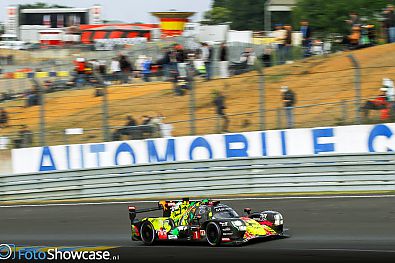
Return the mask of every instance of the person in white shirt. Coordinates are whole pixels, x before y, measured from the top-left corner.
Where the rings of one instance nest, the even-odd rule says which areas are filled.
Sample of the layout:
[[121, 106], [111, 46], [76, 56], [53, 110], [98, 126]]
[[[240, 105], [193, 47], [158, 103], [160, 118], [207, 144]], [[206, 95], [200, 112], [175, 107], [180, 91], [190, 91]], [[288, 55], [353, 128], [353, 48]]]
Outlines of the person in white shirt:
[[278, 58], [280, 64], [284, 64], [285, 62], [285, 44], [287, 36], [287, 32], [282, 25], [278, 24], [275, 28], [276, 29], [274, 32], [275, 42], [277, 46]]
[[203, 61], [205, 65], [206, 73], [206, 79], [210, 81], [212, 73], [211, 75], [212, 68], [211, 64], [212, 60], [212, 50], [208, 44], [206, 43], [202, 43], [201, 54], [201, 58]]
[[120, 63], [118, 59], [117, 58], [113, 58], [111, 62], [110, 69], [113, 77], [112, 80], [114, 81], [118, 81], [120, 76], [121, 69], [120, 68]]

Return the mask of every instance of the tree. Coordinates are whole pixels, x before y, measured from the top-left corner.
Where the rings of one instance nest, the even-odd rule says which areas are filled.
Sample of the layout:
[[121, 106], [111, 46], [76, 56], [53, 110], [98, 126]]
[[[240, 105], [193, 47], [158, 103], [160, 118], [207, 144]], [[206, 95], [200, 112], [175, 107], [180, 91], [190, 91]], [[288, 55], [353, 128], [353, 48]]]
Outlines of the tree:
[[204, 17], [205, 20], [203, 22], [206, 24], [219, 24], [223, 23], [230, 22], [231, 14], [230, 10], [224, 7], [213, 7], [212, 10], [205, 12]]
[[349, 18], [348, 17], [350, 12], [353, 11], [357, 12], [366, 22], [373, 23], [377, 22], [376, 18], [388, 4], [395, 3], [395, 0], [355, 0], [351, 1], [337, 0], [299, 0], [296, 7], [293, 11], [293, 16], [294, 24], [298, 24], [301, 19], [308, 19], [316, 32], [329, 33], [346, 33], [348, 30], [348, 25], [343, 21]]
[[25, 9], [33, 9], [50, 8], [69, 8], [68, 6], [58, 5], [57, 4], [51, 5], [48, 4], [43, 2], [37, 2], [33, 4], [23, 4], [19, 5], [19, 8], [20, 10]]
[[[205, 18], [209, 20], [209, 23], [214, 24], [218, 22], [212, 19], [214, 14], [217, 15], [223, 14], [224, 10], [228, 10], [224, 12], [228, 14], [228, 18], [226, 22], [231, 22], [231, 28], [237, 30], [264, 30], [264, 16], [265, 4], [266, 0], [214, 0], [212, 10], [208, 12]], [[220, 16], [221, 19], [225, 18]]]

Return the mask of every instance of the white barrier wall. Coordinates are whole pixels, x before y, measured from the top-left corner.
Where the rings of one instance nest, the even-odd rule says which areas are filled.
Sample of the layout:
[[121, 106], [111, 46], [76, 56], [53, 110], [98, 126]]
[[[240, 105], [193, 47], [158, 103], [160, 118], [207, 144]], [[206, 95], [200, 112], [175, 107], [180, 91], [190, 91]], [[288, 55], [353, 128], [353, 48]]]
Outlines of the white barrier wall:
[[279, 156], [330, 154], [353, 153], [386, 152], [395, 150], [395, 124], [389, 124], [330, 127], [264, 131], [230, 134], [219, 134], [200, 136], [193, 136], [132, 141], [122, 141], [102, 143], [29, 148], [23, 149], [16, 149], [12, 151], [13, 173], [25, 173], [103, 167], [162, 162], [243, 157]]

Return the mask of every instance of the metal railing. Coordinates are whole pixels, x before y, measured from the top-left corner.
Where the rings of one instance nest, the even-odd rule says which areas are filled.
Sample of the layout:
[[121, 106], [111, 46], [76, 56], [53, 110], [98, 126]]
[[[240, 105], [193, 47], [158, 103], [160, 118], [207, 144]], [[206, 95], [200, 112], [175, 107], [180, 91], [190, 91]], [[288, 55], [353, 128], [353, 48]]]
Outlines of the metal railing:
[[135, 166], [126, 166], [113, 168], [77, 170], [47, 173], [19, 174], [0, 176], [0, 203], [15, 202], [31, 202], [65, 200], [69, 201], [85, 199], [104, 200], [112, 199], [116, 200], [125, 199], [170, 198], [186, 196], [194, 197], [205, 196], [203, 197], [245, 194], [264, 194], [322, 192], [335, 192], [395, 191], [395, 155], [391, 153], [378, 153], [374, 154], [356, 154], [280, 157], [248, 158], [238, 158], [232, 159], [151, 164]]

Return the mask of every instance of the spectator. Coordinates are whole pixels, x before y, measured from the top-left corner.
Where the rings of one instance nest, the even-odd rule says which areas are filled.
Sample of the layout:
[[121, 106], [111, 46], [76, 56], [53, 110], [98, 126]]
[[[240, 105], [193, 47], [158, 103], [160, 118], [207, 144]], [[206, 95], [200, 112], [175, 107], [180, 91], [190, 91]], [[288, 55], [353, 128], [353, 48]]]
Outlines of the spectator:
[[305, 19], [301, 21], [300, 26], [300, 30], [302, 34], [302, 42], [304, 57], [310, 57], [311, 55], [311, 49], [312, 43], [311, 41], [312, 31], [308, 20]]
[[254, 48], [246, 48], [244, 52], [241, 54], [240, 61], [242, 63], [246, 62], [247, 66], [249, 69], [255, 65], [256, 57], [256, 55], [253, 49]]
[[265, 68], [266, 67], [271, 67], [272, 65], [272, 49], [270, 47], [266, 47], [268, 48], [265, 48], [261, 57], [261, 60]]
[[6, 128], [8, 125], [8, 115], [7, 111], [3, 108], [0, 108], [0, 128]]
[[135, 62], [135, 76], [138, 77], [142, 77], [143, 65], [144, 61], [145, 63], [146, 57], [145, 55], [139, 55]]
[[282, 86], [281, 89], [282, 95], [283, 93], [282, 97], [284, 108], [286, 114], [287, 122], [287, 128], [290, 129], [294, 127], [294, 114], [293, 112], [294, 106], [296, 103], [296, 97], [295, 93], [291, 90], [290, 90], [288, 86]]
[[110, 68], [112, 76], [112, 79], [115, 83], [115, 81], [119, 81], [120, 71], [121, 73], [120, 63], [117, 58], [113, 58], [111, 64]]
[[121, 55], [119, 60], [119, 64], [122, 84], [126, 84], [129, 83], [129, 75], [131, 71], [131, 64], [128, 60], [126, 56], [122, 55]]
[[223, 119], [223, 123], [221, 131], [224, 132], [228, 132], [229, 120], [224, 110], [226, 109], [225, 102], [225, 98], [221, 92], [217, 91], [215, 91], [214, 94], [214, 100], [213, 102], [216, 108], [216, 112], [218, 116], [218, 117]]
[[142, 69], [141, 74], [142, 72], [143, 80], [146, 82], [150, 82], [151, 73], [151, 69], [152, 63], [151, 58], [147, 57], [143, 62], [142, 65]]
[[287, 36], [287, 32], [283, 27], [283, 26], [279, 24], [277, 25], [276, 25], [274, 33], [275, 42], [277, 47], [277, 54], [278, 54], [277, 58], [279, 62], [279, 64], [284, 64], [285, 62], [285, 43]]
[[152, 136], [153, 132], [153, 128], [151, 124], [152, 117], [151, 119], [151, 117], [147, 115], [143, 115], [142, 118], [142, 122], [141, 126], [139, 126], [142, 138], [148, 138]]
[[226, 44], [227, 43], [221, 43], [220, 50], [220, 55], [219, 59], [220, 63], [220, 74], [221, 78], [229, 78], [229, 71], [228, 73], [229, 61], [228, 48]]
[[22, 125], [20, 130], [19, 133], [19, 138], [18, 138], [14, 140], [15, 148], [22, 148], [31, 147], [33, 143], [33, 135], [32, 131], [29, 130], [27, 125]]
[[33, 88], [26, 93], [26, 102], [25, 107], [29, 107], [33, 106], [40, 105], [40, 98], [39, 91], [37, 86], [33, 86]]
[[353, 11], [349, 13], [349, 19], [344, 21], [346, 22], [346, 23], [350, 25], [350, 32], [351, 30], [354, 26], [360, 26], [362, 24], [361, 21], [361, 20], [357, 12], [356, 12]]
[[379, 110], [381, 111], [380, 118], [381, 120], [385, 120], [389, 118], [389, 113], [390, 115], [389, 108], [390, 104], [389, 104], [387, 96], [387, 88], [383, 86], [380, 90], [379, 94], [375, 99], [366, 101], [365, 105], [362, 106], [361, 109], [363, 113], [364, 118], [368, 118], [369, 116], [369, 111], [372, 110]]
[[113, 135], [113, 141], [117, 141], [122, 139], [120, 138], [124, 135], [128, 137], [128, 139], [140, 139], [141, 136], [139, 136], [139, 128], [137, 127], [137, 123], [134, 118], [130, 115], [128, 115], [126, 119], [127, 122], [126, 122], [125, 126], [121, 128], [116, 130]]
[[292, 49], [292, 27], [289, 25], [285, 25], [284, 28], [286, 31], [285, 48], [285, 61], [288, 63], [292, 63], [293, 58]]
[[211, 78], [212, 72], [212, 68], [211, 64], [212, 64], [213, 53], [213, 49], [206, 43], [202, 43], [201, 54], [201, 58], [203, 61], [205, 66], [206, 72], [206, 80], [210, 80]]
[[384, 26], [387, 32], [388, 43], [395, 43], [395, 19], [394, 6], [392, 5], [388, 5], [384, 15], [385, 20], [384, 21]]

